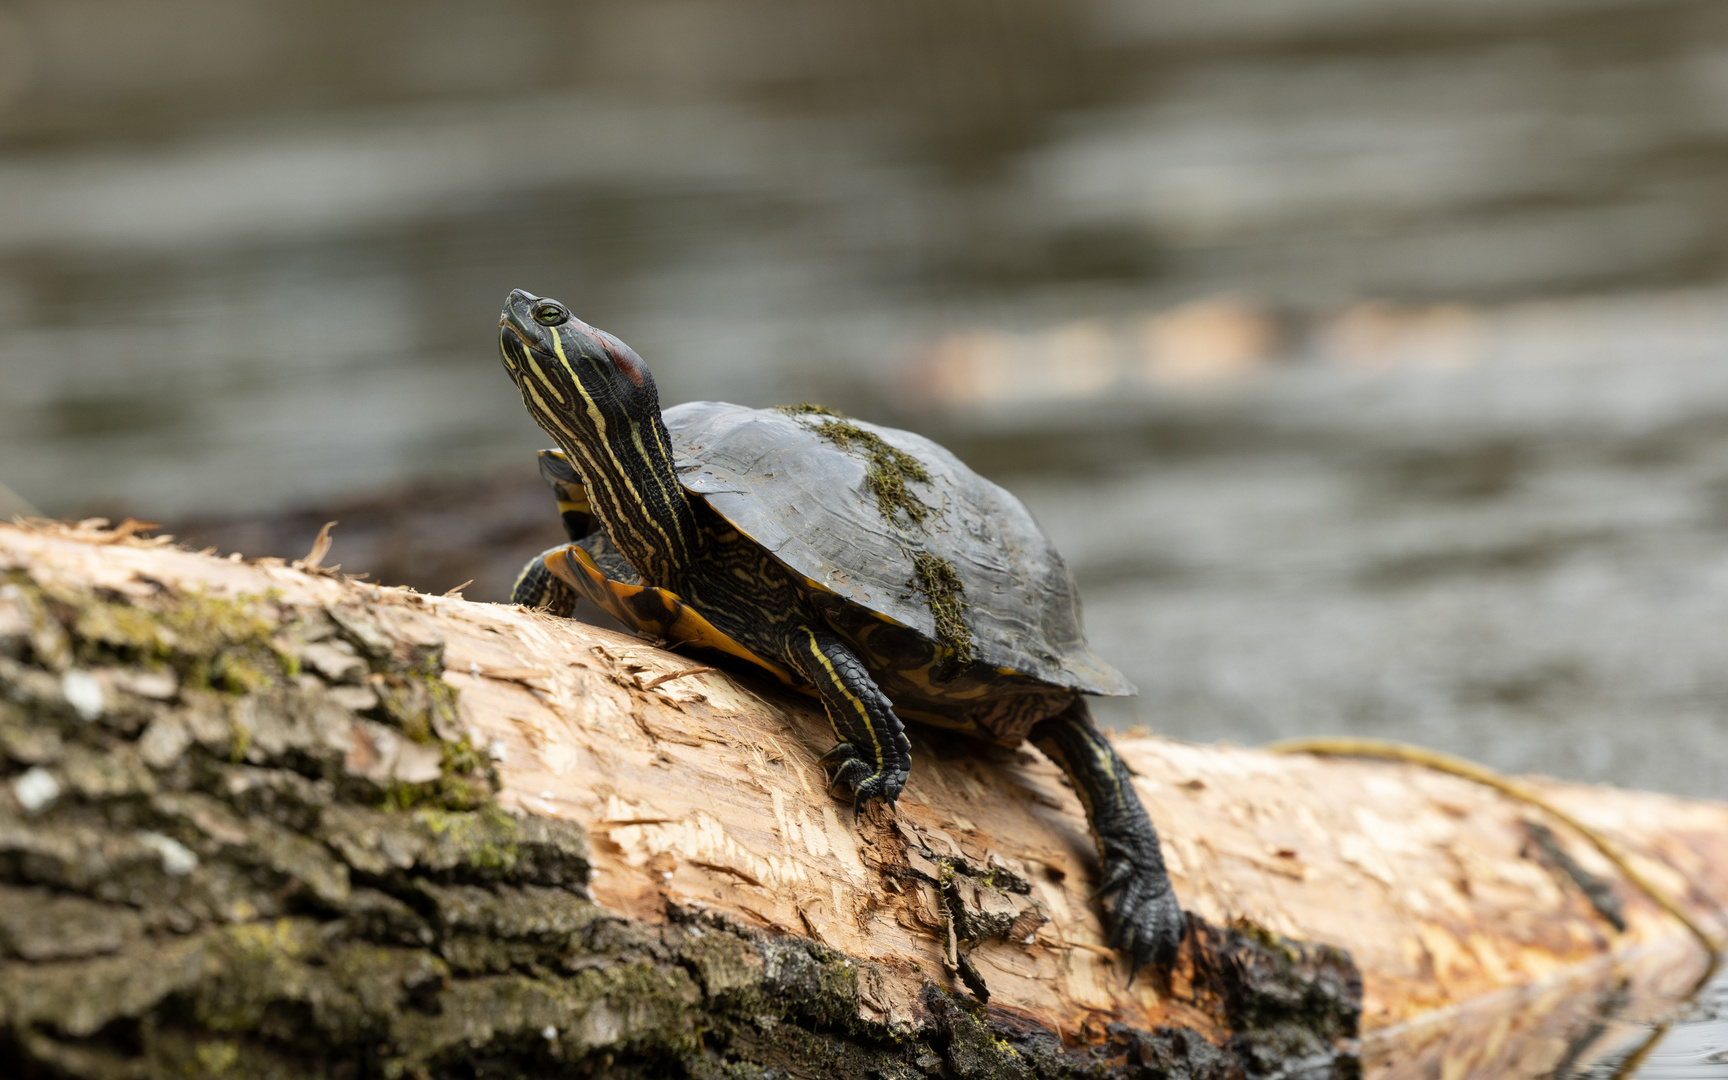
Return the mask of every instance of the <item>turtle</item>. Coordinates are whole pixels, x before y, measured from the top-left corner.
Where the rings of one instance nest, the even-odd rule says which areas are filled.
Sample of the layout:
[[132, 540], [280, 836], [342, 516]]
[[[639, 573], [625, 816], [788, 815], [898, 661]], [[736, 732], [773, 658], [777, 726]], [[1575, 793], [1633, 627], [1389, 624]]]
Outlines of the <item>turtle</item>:
[[655, 381], [643, 359], [621, 340], [580, 320], [563, 303], [518, 289], [510, 292], [500, 319], [500, 356], [533, 419], [558, 445], [538, 457], [570, 540], [531, 559], [512, 587], [513, 602], [569, 617], [584, 598], [646, 638], [729, 657], [821, 699], [838, 741], [821, 760], [832, 795], [861, 809], [877, 799], [893, 807], [912, 765], [904, 721], [947, 727], [1006, 747], [1029, 741], [1062, 768], [1080, 798], [1101, 857], [1098, 897], [1111, 921], [1111, 943], [1130, 960], [1129, 979], [1144, 964], [1167, 971], [1186, 926], [1164, 865], [1158, 835], [1130, 780], [1131, 772], [1090, 716], [1086, 695], [1132, 695], [1134, 686], [1087, 645], [1077, 587], [1059, 554], [1021, 502], [930, 439], [809, 405], [762, 410], [719, 402], [690, 402], [662, 411]]

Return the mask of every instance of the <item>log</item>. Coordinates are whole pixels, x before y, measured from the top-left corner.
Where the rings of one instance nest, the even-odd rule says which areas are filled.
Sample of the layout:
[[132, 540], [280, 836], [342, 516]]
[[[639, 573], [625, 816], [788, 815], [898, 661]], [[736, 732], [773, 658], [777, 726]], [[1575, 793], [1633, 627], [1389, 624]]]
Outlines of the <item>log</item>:
[[[732, 1077], [1531, 1076], [1629, 1053], [1648, 1018], [1689, 994], [1705, 967], [1695, 938], [1580, 837], [1500, 791], [1410, 765], [1306, 757], [1137, 737], [1117, 740], [1163, 839], [1190, 930], [1172, 972], [1130, 982], [1091, 901], [1096, 859], [1079, 805], [1058, 770], [1038, 755], [917, 730], [912, 777], [897, 807], [856, 814], [826, 795], [817, 761], [833, 737], [812, 699], [627, 636], [521, 609], [356, 582], [306, 561], [219, 559], [97, 524], [0, 527], [0, 1060], [9, 1075], [582, 1075]], [[1527, 777], [1531, 789], [1603, 834], [1698, 923], [1720, 937], [1728, 888], [1728, 805]]]

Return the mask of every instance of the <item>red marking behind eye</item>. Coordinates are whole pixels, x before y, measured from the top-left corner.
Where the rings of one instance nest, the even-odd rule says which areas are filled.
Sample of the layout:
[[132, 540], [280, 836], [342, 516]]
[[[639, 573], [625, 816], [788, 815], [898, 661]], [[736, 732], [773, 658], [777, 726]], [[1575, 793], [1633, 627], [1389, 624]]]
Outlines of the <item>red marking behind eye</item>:
[[617, 338], [603, 331], [593, 330], [593, 335], [601, 344], [613, 361], [616, 367], [638, 387], [644, 385], [644, 371], [641, 363], [630, 348]]

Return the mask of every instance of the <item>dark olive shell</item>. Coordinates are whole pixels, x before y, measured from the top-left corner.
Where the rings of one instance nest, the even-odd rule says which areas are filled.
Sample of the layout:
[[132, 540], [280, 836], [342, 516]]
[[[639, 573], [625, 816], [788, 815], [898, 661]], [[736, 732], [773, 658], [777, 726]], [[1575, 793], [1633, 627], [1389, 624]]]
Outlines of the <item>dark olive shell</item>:
[[837, 445], [818, 432], [829, 418], [711, 402], [691, 402], [664, 411], [680, 481], [741, 532], [816, 586], [937, 641], [936, 623], [925, 596], [916, 586], [915, 559], [921, 551], [948, 561], [964, 590], [964, 614], [977, 660], [1054, 686], [1117, 697], [1136, 692], [1126, 678], [1093, 652], [1085, 641], [1078, 590], [1060, 555], [1018, 498], [977, 474], [936, 443], [909, 432], [848, 419], [845, 423], [873, 434], [922, 463], [930, 481], [909, 483], [909, 490], [929, 508], [920, 524], [898, 511], [886, 516], [869, 484], [866, 455]]

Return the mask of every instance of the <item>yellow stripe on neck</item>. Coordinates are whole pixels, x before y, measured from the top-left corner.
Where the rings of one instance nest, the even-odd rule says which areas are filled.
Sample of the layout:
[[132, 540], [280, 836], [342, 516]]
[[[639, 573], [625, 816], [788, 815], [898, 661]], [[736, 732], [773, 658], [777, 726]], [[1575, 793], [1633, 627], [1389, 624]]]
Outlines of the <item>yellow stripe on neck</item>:
[[[563, 348], [561, 335], [554, 334], [552, 339], [558, 359], [570, 376], [573, 384], [585, 403], [587, 412], [596, 429], [601, 444], [617, 469], [617, 475], [629, 492], [631, 504], [637, 508], [642, 519], [661, 536], [665, 543], [664, 553], [674, 561], [684, 561], [689, 545], [674, 541], [662, 523], [651, 516], [640, 494], [631, 480], [608, 435], [607, 424], [595, 401], [583, 386]], [[632, 439], [643, 454], [642, 463], [650, 474], [655, 475], [657, 486], [660, 480], [655, 472], [632, 422]]]

